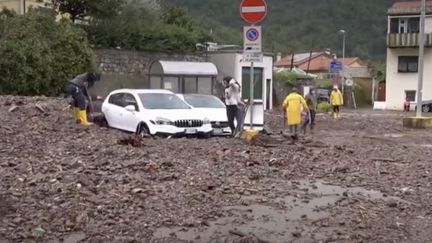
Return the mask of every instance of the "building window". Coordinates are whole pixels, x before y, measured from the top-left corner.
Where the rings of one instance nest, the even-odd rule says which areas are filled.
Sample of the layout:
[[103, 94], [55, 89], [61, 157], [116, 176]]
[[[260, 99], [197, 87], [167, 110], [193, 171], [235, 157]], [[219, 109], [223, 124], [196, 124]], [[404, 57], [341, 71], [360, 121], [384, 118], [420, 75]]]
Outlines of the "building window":
[[420, 22], [420, 18], [409, 18], [408, 21], [408, 33], [419, 33]]
[[414, 18], [394, 18], [390, 19], [390, 33], [419, 33], [420, 19], [421, 18], [416, 17], [412, 17]]
[[414, 90], [415, 91], [411, 90], [406, 90], [405, 92], [405, 96], [407, 101], [414, 102], [416, 97], [416, 91]]
[[418, 56], [399, 56], [398, 63], [398, 72], [403, 73], [414, 73], [418, 72]]

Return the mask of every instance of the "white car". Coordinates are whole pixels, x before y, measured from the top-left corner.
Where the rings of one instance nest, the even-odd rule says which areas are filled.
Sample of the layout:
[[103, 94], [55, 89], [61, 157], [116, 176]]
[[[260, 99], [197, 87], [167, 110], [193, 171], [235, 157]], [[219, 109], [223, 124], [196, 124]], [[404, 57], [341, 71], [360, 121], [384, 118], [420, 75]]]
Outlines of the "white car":
[[196, 94], [176, 94], [181, 98], [187, 103], [202, 114], [208, 118], [211, 122], [213, 130], [213, 135], [227, 135], [231, 134], [231, 128], [230, 130], [227, 117], [226, 108], [225, 104], [218, 98], [214, 96], [210, 95]]
[[142, 135], [162, 135], [169, 136], [198, 135], [208, 137], [212, 134], [212, 127], [209, 119], [196, 110], [191, 107], [169, 90], [120, 89], [122, 90], [116, 90], [110, 93], [102, 105], [102, 111], [108, 124], [108, 126], [122, 130], [136, 133]]

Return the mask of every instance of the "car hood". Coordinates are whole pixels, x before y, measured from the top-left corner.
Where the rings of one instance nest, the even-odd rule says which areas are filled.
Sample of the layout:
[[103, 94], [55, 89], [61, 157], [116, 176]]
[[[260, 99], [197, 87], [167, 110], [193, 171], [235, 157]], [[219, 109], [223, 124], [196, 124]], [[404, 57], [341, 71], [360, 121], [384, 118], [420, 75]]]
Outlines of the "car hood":
[[217, 121], [224, 122], [228, 120], [227, 117], [226, 109], [222, 108], [193, 108], [211, 121]]
[[145, 116], [147, 116], [147, 118], [153, 118], [151, 119], [162, 118], [167, 119], [172, 121], [188, 119], [197, 119], [202, 120], [206, 118], [209, 119], [198, 111], [194, 109], [179, 109], [173, 110], [165, 109], [163, 110], [147, 110]]

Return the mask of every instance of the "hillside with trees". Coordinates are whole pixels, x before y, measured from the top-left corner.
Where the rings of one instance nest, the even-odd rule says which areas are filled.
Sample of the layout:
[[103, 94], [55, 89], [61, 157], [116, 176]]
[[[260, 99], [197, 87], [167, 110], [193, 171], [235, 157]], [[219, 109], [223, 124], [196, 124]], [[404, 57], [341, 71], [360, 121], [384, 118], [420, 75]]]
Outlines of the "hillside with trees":
[[[360, 1], [346, 0], [267, 0], [269, 13], [265, 21], [261, 23], [263, 27], [265, 47], [267, 51], [280, 51], [286, 53], [294, 51], [305, 51], [329, 48], [341, 54], [342, 36], [337, 34], [340, 29], [346, 30], [347, 46], [347, 55], [360, 57], [364, 59], [381, 60], [385, 59], [386, 11], [396, 0], [364, 0]], [[162, 2], [187, 8], [208, 30], [212, 29], [214, 38], [221, 43], [232, 43], [241, 44], [242, 32], [242, 26], [246, 24], [239, 16], [239, 8], [240, 0], [162, 0]]]

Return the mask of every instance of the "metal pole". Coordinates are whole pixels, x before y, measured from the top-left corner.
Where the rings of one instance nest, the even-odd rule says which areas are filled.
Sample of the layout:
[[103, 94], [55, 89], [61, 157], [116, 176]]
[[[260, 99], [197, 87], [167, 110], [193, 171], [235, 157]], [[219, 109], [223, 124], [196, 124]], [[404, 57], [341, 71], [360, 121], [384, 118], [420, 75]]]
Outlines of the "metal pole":
[[19, 0], [19, 13], [20, 15], [24, 15], [25, 13], [25, 0]]
[[344, 85], [345, 77], [345, 69], [344, 71], [345, 67], [344, 68], [345, 64], [344, 65], [345, 58], [345, 53], [346, 37], [346, 33], [344, 30], [343, 35], [343, 49], [342, 66], [342, 93], [344, 93], [344, 87], [345, 83]]
[[425, 34], [425, 26], [426, 4], [426, 0], [422, 0], [421, 5], [420, 29], [419, 40], [419, 51], [418, 72], [418, 78], [417, 99], [417, 117], [421, 117], [422, 115], [422, 108], [423, 102], [422, 102], [423, 80], [424, 60], [424, 56]]
[[253, 112], [254, 94], [254, 62], [251, 62], [250, 73], [250, 96], [249, 100], [250, 118], [250, 128], [252, 131], [253, 127]]

